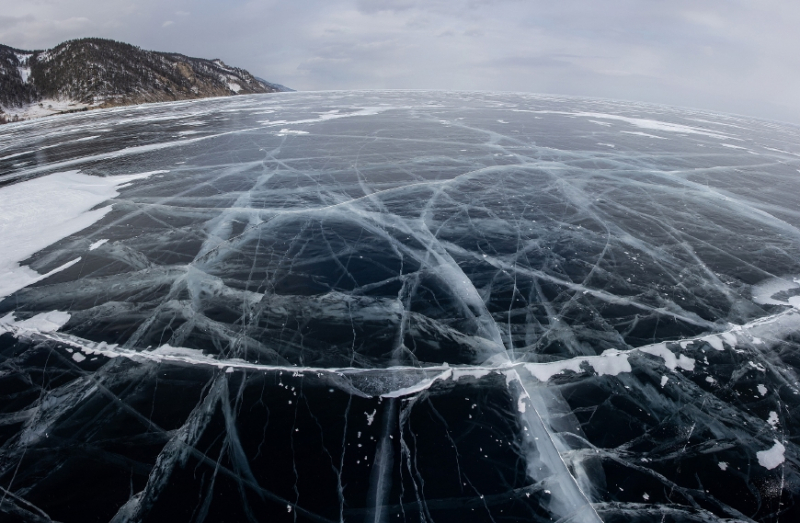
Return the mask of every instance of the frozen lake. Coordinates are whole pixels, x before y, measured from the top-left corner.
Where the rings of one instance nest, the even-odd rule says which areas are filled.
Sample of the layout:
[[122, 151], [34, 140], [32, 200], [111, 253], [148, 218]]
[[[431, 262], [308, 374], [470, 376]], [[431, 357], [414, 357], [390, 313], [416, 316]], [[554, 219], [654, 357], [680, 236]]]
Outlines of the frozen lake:
[[275, 94], [118, 108], [1, 126], [0, 135], [0, 513], [4, 521], [223, 522], [617, 522], [800, 521], [800, 127], [649, 105], [530, 95], [385, 91]]

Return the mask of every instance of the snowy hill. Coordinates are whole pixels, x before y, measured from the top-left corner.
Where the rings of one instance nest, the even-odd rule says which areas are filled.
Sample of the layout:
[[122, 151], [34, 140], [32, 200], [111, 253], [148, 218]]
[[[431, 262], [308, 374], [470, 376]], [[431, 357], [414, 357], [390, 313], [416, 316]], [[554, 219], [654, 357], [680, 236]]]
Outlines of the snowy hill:
[[254, 78], [264, 84], [269, 88], [273, 88], [280, 92], [295, 92], [295, 90], [280, 84], [268, 81], [260, 77], [255, 76]]
[[65, 42], [51, 49], [40, 51], [26, 51], [0, 45], [0, 122], [31, 118], [92, 108], [232, 95], [276, 92], [290, 90], [282, 86], [258, 79], [245, 70], [227, 65], [219, 59], [211, 60], [187, 57], [182, 54], [147, 51], [131, 45], [106, 39], [88, 38]]

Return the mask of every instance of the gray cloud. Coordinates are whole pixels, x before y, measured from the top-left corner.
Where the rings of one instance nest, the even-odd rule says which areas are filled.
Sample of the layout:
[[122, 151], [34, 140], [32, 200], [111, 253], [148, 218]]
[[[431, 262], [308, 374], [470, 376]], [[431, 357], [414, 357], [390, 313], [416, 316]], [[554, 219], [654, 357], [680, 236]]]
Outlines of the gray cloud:
[[13, 28], [23, 24], [33, 22], [35, 19], [35, 17], [29, 14], [24, 16], [4, 16], [0, 15], [0, 31], [7, 29]]
[[145, 48], [181, 52], [189, 55], [223, 59], [272, 80], [300, 89], [397, 88], [470, 89], [561, 93], [676, 104], [800, 122], [800, 56], [797, 52], [800, 4], [778, 0], [683, 0], [657, 1], [625, 0], [312, 0], [285, 3], [277, 0], [233, 0], [222, 3], [209, 0], [30, 0], [24, 3], [1, 0], [0, 43], [22, 48], [44, 48], [75, 37], [100, 36], [129, 42]]

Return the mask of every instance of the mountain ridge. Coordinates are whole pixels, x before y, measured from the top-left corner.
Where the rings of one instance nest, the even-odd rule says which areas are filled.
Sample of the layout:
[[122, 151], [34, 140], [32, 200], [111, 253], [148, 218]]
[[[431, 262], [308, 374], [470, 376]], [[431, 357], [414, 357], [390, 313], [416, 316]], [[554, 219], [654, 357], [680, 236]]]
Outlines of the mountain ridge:
[[0, 123], [91, 109], [146, 103], [224, 96], [291, 91], [285, 87], [256, 77], [244, 69], [227, 65], [220, 59], [203, 59], [170, 52], [148, 51], [126, 43], [100, 38], [83, 38], [67, 41], [47, 50], [22, 50], [0, 44]]

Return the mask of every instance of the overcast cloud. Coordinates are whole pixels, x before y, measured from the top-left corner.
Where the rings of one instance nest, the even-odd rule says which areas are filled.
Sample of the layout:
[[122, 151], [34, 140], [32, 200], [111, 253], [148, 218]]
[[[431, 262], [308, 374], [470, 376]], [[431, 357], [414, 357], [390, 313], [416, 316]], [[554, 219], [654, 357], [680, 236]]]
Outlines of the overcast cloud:
[[264, 78], [301, 90], [399, 88], [521, 91], [638, 100], [732, 112], [800, 123], [800, 2], [773, 0], [314, 0], [277, 1], [143, 0], [0, 0], [0, 43], [23, 49], [47, 48], [68, 39], [89, 36], [112, 38], [153, 50], [172, 51], [205, 58], [220, 58]]

